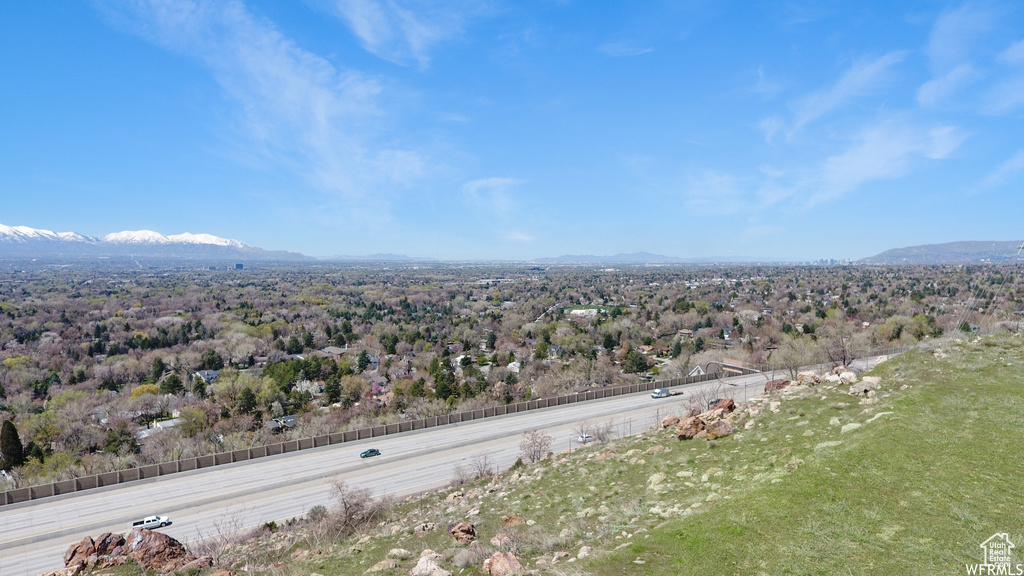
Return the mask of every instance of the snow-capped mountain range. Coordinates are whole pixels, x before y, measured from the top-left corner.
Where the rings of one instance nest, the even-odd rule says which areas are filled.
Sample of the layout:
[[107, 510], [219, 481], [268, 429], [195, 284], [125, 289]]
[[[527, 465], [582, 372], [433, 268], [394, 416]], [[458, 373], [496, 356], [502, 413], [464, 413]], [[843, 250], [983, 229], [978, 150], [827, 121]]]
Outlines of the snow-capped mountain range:
[[241, 241], [225, 239], [208, 234], [198, 234], [186, 233], [168, 236], [149, 230], [127, 231], [108, 234], [97, 238], [83, 235], [73, 232], [64, 232], [58, 233], [48, 230], [19, 226], [10, 227], [0, 224], [0, 242], [24, 242], [47, 241], [68, 242], [128, 244], [204, 244], [244, 248], [249, 246]]
[[251, 246], [241, 241], [222, 238], [209, 234], [184, 233], [166, 236], [154, 231], [146, 230], [117, 232], [97, 237], [83, 235], [75, 232], [59, 232], [22, 226], [8, 226], [0, 224], [0, 256], [69, 256], [136, 255], [170, 257], [244, 257], [262, 259], [285, 259], [304, 258], [301, 254], [265, 250]]

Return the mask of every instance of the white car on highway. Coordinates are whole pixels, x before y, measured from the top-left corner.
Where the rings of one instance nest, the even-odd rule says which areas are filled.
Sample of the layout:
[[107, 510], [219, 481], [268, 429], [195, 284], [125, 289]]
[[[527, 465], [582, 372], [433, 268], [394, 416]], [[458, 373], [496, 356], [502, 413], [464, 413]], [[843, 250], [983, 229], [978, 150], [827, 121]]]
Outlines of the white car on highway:
[[132, 527], [135, 528], [141, 528], [152, 529], [167, 526], [171, 524], [170, 517], [155, 515], [146, 517], [144, 519], [133, 522]]

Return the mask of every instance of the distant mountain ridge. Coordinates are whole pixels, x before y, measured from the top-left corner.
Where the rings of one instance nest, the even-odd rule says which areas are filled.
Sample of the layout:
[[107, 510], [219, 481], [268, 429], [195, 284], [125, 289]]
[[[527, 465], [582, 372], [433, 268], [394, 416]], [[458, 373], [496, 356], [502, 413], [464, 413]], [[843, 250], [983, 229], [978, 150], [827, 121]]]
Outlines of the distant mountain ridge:
[[744, 257], [715, 257], [683, 258], [667, 256], [645, 252], [636, 252], [634, 253], [620, 253], [608, 256], [582, 255], [566, 255], [533, 259], [531, 262], [546, 264], [583, 264], [587, 265], [606, 264], [707, 264], [728, 262], [733, 263], [764, 262], [782, 262], [782, 259], [768, 259]]
[[1016, 260], [1021, 244], [1015, 241], [962, 241], [947, 243], [913, 246], [887, 250], [879, 254], [856, 261], [856, 264], [873, 265], [902, 265], [957, 264], [988, 262], [1007, 262]]
[[271, 260], [305, 260], [310, 258], [298, 253], [279, 251], [270, 251], [251, 246], [241, 241], [222, 238], [209, 234], [185, 233], [167, 236], [150, 230], [126, 231], [107, 234], [99, 237], [86, 236], [75, 232], [56, 232], [24, 226], [8, 226], [0, 224], [0, 256], [27, 257], [89, 257], [134, 256], [182, 258], [207, 258]]

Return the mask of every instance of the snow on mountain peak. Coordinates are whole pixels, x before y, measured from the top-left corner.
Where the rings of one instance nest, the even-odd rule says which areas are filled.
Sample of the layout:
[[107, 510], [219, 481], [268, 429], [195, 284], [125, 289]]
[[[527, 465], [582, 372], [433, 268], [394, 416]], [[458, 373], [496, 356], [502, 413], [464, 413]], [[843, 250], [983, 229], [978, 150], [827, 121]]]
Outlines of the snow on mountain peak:
[[40, 240], [73, 241], [79, 242], [91, 240], [86, 237], [73, 232], [68, 232], [56, 233], [50, 230], [36, 229], [24, 226], [17, 226], [11, 227], [0, 224], [0, 240], [20, 242], [36, 241]]
[[156, 232], [148, 230], [141, 230], [139, 231], [126, 231], [104, 235], [101, 239], [105, 242], [118, 243], [128, 243], [139, 244], [143, 243], [150, 244], [165, 244], [171, 242], [168, 238]]
[[194, 234], [185, 232], [181, 234], [168, 236], [167, 239], [173, 242], [195, 244], [209, 244], [222, 246], [245, 247], [245, 243], [235, 240], [231, 240], [222, 238], [208, 234]]
[[8, 226], [0, 224], [0, 242], [13, 242], [20, 243], [44, 241], [65, 241], [95, 243], [164, 245], [175, 244], [210, 245], [239, 248], [248, 248], [248, 245], [240, 241], [222, 238], [208, 234], [200, 234], [186, 233], [168, 236], [149, 230], [127, 231], [108, 234], [98, 238], [87, 237], [74, 232], [66, 232], [56, 233], [52, 231], [32, 228], [24, 226]]

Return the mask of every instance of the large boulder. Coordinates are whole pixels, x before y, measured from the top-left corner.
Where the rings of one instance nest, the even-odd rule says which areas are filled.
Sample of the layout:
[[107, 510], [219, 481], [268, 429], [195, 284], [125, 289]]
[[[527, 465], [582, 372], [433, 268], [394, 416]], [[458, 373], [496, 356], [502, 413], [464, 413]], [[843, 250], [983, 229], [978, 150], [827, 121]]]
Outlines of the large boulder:
[[721, 399], [710, 405], [708, 411], [721, 410], [723, 414], [727, 414], [732, 412], [736, 410], [736, 405], [733, 399], [729, 398], [724, 398], [726, 399]]
[[163, 573], [175, 571], [197, 559], [195, 556], [188, 552], [180, 542], [162, 533], [144, 529], [133, 529], [125, 539], [124, 548], [128, 557], [147, 570], [155, 570]]
[[69, 568], [78, 565], [85, 565], [90, 557], [96, 554], [95, 544], [92, 538], [87, 536], [80, 541], [70, 546], [65, 553], [64, 558], [65, 566]]
[[790, 385], [791, 381], [787, 379], [774, 379], [766, 382], [764, 389], [765, 394], [776, 392], [784, 389]]
[[671, 415], [664, 418], [661, 423], [661, 428], [668, 428], [677, 425], [681, 420], [677, 417]]
[[857, 376], [855, 372], [849, 371], [845, 371], [838, 374], [843, 384], [851, 384], [857, 381]]
[[146, 529], [135, 529], [125, 538], [118, 534], [104, 533], [97, 540], [87, 537], [68, 548], [64, 557], [65, 565], [69, 568], [81, 568], [105, 567], [123, 565], [129, 558], [145, 569], [166, 573], [183, 569], [202, 568], [208, 567], [213, 563], [209, 557], [198, 558], [188, 552], [180, 542], [164, 534]]
[[484, 560], [482, 568], [483, 573], [494, 576], [505, 576], [523, 573], [523, 568], [517, 557], [513, 554], [508, 552], [499, 552]]
[[104, 533], [97, 538], [94, 542], [95, 546], [95, 552], [97, 556], [114, 556], [125, 543], [125, 538], [120, 534]]
[[699, 437], [703, 437], [707, 424], [700, 416], [692, 416], [685, 419], [676, 427], [675, 432], [676, 436], [681, 440], [691, 439]]
[[477, 535], [474, 524], [466, 521], [462, 521], [454, 524], [449, 529], [449, 533], [454, 539], [460, 543], [465, 544], [471, 543], [477, 539]]
[[812, 386], [819, 384], [821, 380], [817, 373], [810, 371], [806, 371], [798, 373], [797, 378], [797, 383], [801, 385]]

